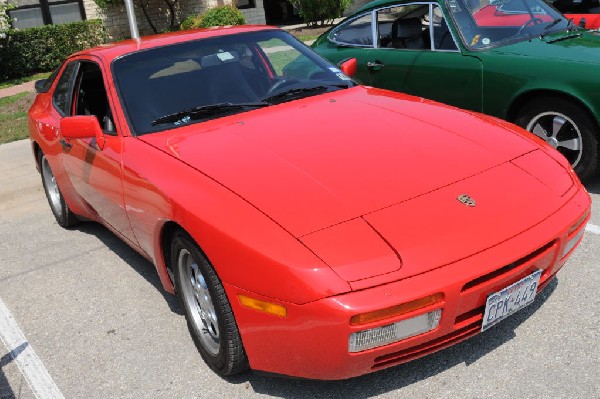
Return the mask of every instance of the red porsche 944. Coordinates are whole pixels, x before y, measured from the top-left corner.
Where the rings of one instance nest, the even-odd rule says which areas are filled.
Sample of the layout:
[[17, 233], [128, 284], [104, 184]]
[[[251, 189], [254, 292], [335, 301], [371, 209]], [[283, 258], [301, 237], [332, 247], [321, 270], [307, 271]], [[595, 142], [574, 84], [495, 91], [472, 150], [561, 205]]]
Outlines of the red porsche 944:
[[535, 300], [536, 295], [551, 281], [581, 240], [590, 214], [590, 198], [564, 157], [535, 136], [504, 121], [406, 95], [357, 85], [342, 71], [351, 72], [353, 59], [336, 68], [280, 29], [253, 26], [182, 32], [120, 42], [74, 54], [49, 78], [36, 84], [39, 93], [29, 113], [32, 148], [51, 210], [60, 226], [70, 227], [83, 220], [99, 221], [155, 265], [164, 289], [179, 296], [192, 338], [206, 363], [219, 375], [230, 375], [247, 369], [317, 379], [341, 379], [376, 371], [434, 352], [486, 330]]

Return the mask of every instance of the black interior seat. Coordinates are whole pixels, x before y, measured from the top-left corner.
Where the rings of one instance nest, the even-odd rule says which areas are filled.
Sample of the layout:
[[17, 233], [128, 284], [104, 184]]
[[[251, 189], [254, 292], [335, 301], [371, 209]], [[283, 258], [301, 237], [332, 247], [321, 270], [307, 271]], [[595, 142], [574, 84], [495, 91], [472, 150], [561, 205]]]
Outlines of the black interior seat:
[[457, 50], [457, 48], [450, 31], [445, 21], [446, 20], [442, 20], [439, 26], [434, 27], [434, 43], [435, 49], [448, 50]]
[[101, 70], [93, 64], [85, 64], [84, 69], [81, 76], [81, 80], [77, 97], [77, 106], [76, 115], [91, 115], [96, 116], [100, 125], [105, 131], [114, 132], [114, 124], [112, 120], [112, 116], [110, 110], [106, 91], [103, 80]]
[[423, 39], [423, 32], [421, 20], [417, 17], [413, 18], [399, 19], [395, 20], [392, 26], [392, 47], [396, 48], [417, 49], [425, 49], [425, 43]]

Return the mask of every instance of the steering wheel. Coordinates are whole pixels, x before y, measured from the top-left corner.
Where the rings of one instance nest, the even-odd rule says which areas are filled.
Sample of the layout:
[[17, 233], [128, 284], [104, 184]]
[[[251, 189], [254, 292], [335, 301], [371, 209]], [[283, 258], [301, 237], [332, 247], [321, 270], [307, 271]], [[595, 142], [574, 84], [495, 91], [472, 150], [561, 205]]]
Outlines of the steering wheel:
[[277, 80], [271, 87], [267, 92], [267, 96], [268, 96], [274, 93], [279, 89], [288, 86], [295, 84], [300, 82], [300, 79], [296, 78], [290, 78], [282, 77]]
[[543, 23], [545, 22], [541, 19], [537, 17], [534, 17], [530, 19], [521, 26], [515, 35], [516, 36], [520, 35], [525, 28], [531, 25], [535, 26]]

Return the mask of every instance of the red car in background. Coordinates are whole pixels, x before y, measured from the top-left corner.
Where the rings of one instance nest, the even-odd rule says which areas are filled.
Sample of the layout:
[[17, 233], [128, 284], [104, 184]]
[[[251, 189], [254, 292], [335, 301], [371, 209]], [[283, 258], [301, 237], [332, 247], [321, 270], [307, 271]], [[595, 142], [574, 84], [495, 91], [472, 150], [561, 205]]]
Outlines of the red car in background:
[[[32, 150], [51, 209], [59, 225], [70, 228], [83, 220], [99, 221], [154, 264], [165, 290], [179, 295], [192, 337], [209, 368], [224, 376], [251, 369], [313, 379], [343, 379], [382, 369], [434, 352], [486, 330], [530, 303], [563, 266], [580, 241], [590, 214], [590, 198], [563, 156], [530, 133], [500, 120], [399, 93], [355, 85], [347, 75], [283, 31], [267, 27], [238, 27], [166, 34], [89, 49], [71, 56], [50, 78], [37, 84], [39, 93], [29, 113]], [[343, 62], [341, 69], [350, 74], [356, 60]]]
[[[527, 15], [523, 13], [524, 8], [522, 3], [518, 0], [497, 0], [482, 8], [472, 15], [478, 26], [482, 27], [491, 26], [520, 26], [524, 28], [528, 26], [547, 23], [552, 21], [546, 13], [541, 12], [538, 14]], [[556, 8], [567, 18], [572, 20], [573, 24], [588, 29], [596, 29], [600, 28], [600, 3], [596, 0], [581, 0], [577, 1], [571, 0], [558, 0], [550, 3]]]
[[587, 29], [596, 29], [600, 28], [600, 0], [556, 0], [551, 2], [551, 4], [567, 17], [572, 19], [575, 24], [586, 28]]

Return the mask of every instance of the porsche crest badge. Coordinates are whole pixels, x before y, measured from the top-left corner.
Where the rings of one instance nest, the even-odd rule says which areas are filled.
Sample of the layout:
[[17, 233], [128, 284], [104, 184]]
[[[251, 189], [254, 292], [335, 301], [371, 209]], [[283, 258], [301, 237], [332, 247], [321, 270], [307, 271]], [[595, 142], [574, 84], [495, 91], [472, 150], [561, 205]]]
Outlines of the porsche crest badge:
[[475, 201], [470, 197], [466, 194], [461, 194], [463, 195], [458, 196], [457, 199], [459, 201], [463, 204], [469, 207], [475, 207], [476, 205]]

